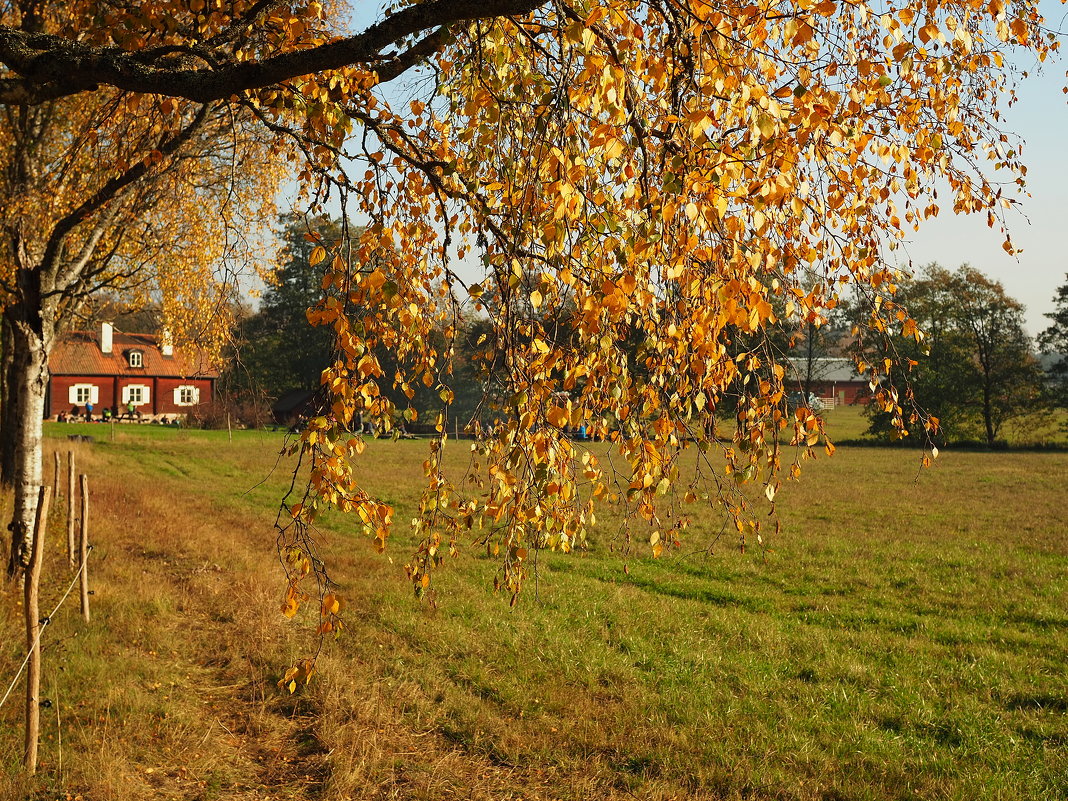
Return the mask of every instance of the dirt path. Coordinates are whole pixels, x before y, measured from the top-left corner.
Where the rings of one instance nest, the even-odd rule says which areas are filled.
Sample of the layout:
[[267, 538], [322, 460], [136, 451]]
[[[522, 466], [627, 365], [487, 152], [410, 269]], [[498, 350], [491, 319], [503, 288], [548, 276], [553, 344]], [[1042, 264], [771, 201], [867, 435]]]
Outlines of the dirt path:
[[[275, 685], [280, 664], [301, 649], [302, 629], [280, 626], [276, 600], [280, 584], [270, 585], [264, 576], [280, 577], [271, 557], [269, 523], [206, 501], [199, 487], [183, 477], [151, 481], [130, 474], [107, 453], [82, 448], [78, 465], [92, 474], [90, 521], [95, 550], [91, 562], [93, 622], [86, 628], [77, 617], [75, 604], [58, 616], [45, 652], [45, 690], [62, 712], [57, 720], [45, 714], [40, 775], [36, 784], [0, 784], [0, 796], [89, 800], [143, 798], [251, 801], [255, 799], [314, 799], [321, 796], [329, 776], [329, 759], [315, 735], [315, 701], [284, 696]], [[43, 603], [47, 603], [67, 574], [61, 549], [66, 522], [58, 514], [53, 521]], [[15, 743], [18, 730], [17, 704], [0, 721], [5, 741]], [[18, 624], [15, 614], [3, 618], [3, 635]]]

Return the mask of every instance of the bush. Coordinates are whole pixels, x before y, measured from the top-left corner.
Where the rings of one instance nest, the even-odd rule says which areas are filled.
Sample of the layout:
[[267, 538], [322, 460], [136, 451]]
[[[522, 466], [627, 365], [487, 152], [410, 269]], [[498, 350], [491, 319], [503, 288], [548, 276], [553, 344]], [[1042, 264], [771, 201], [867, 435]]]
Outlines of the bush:
[[190, 414], [188, 420], [190, 426], [203, 429], [250, 428], [258, 428], [273, 423], [270, 407], [264, 398], [232, 398], [225, 396], [218, 396], [213, 402], [196, 406]]

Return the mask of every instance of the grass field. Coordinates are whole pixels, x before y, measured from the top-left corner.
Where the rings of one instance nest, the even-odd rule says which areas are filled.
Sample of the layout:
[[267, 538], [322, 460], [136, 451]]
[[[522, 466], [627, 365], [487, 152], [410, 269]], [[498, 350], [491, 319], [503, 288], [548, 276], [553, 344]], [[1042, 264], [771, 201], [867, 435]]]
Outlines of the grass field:
[[[800, 481], [785, 485], [777, 500], [784, 529], [768, 551], [740, 553], [724, 540], [706, 554], [720, 521], [695, 517], [682, 551], [660, 560], [613, 552], [607, 533], [586, 553], [541, 556], [539, 586], [514, 609], [491, 591], [494, 564], [469, 548], [439, 576], [435, 605], [415, 601], [401, 570], [411, 543], [401, 528], [382, 557], [342, 518], [326, 520], [319, 537], [349, 604], [347, 633], [325, 650], [313, 685], [291, 698], [274, 687], [284, 666], [312, 646], [308, 620], [288, 621], [277, 612], [283, 584], [274, 556], [271, 521], [288, 474], [284, 463], [274, 468], [279, 438], [259, 432], [184, 432], [155, 427], [84, 427], [98, 442], [72, 445], [92, 489], [94, 621], [84, 627], [69, 601], [46, 636], [41, 774], [32, 782], [21, 781], [21, 693], [0, 711], [0, 798], [82, 799], [685, 799], [1068, 799], [1068, 453], [943, 453], [932, 470], [919, 471], [915, 452], [850, 446], [808, 465]], [[397, 520], [411, 518], [425, 443], [380, 441], [367, 447], [367, 485], [398, 506]], [[5, 586], [0, 607], [0, 692], [4, 691], [23, 653], [18, 593]], [[53, 518], [42, 608], [51, 609], [70, 579], [59, 552], [65, 524], [60, 513]], [[857, 422], [846, 416], [835, 435]], [[605, 533], [619, 523], [605, 514]]]

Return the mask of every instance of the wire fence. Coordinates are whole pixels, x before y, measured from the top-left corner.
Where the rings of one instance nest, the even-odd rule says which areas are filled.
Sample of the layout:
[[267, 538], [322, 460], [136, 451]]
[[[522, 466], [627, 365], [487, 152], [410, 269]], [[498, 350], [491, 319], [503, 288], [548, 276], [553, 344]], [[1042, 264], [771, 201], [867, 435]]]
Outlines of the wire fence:
[[93, 546], [88, 546], [86, 558], [80, 565], [67, 589], [50, 614], [41, 619], [36, 639], [29, 649], [0, 702], [0, 709], [2, 709], [18, 682], [29, 661], [34, 650], [40, 642], [44, 632], [68, 597], [79, 580], [88, 563], [88, 555], [93, 551]]

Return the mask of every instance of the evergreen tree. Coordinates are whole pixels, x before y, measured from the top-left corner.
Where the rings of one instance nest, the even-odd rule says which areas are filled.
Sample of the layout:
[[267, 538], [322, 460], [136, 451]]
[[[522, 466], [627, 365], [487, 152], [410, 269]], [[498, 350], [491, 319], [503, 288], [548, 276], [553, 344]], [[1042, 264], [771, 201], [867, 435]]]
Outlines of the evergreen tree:
[[1044, 315], [1052, 321], [1051, 325], [1038, 335], [1038, 343], [1043, 353], [1052, 354], [1057, 357], [1047, 372], [1054, 402], [1059, 406], [1068, 407], [1068, 274], [1065, 283], [1058, 289], [1054, 300], [1055, 310]]
[[311, 265], [311, 254], [316, 246], [322, 245], [330, 250], [343, 240], [344, 228], [340, 220], [318, 217], [308, 221], [301, 215], [282, 216], [282, 245], [276, 282], [266, 289], [258, 311], [241, 324], [238, 332], [236, 354], [230, 370], [233, 374], [232, 384], [243, 392], [260, 391], [271, 401], [294, 389], [314, 390], [318, 388], [322, 371], [331, 361], [333, 335], [329, 328], [309, 326], [306, 312], [321, 299], [324, 264]]

